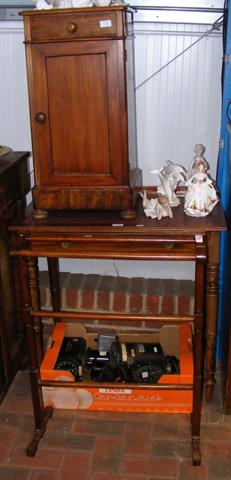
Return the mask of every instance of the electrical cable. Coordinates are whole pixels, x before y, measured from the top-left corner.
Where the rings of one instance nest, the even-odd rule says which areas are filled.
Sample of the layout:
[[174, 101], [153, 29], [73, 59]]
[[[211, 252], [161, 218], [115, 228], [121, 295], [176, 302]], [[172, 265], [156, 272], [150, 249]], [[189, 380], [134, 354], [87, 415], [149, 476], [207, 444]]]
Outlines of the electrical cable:
[[162, 66], [138, 85], [135, 88], [135, 90], [139, 89], [142, 86], [159, 73], [174, 61], [181, 56], [187, 51], [204, 38], [211, 34], [214, 30], [220, 30], [220, 29], [223, 24], [223, 22], [224, 14], [222, 14], [213, 24], [211, 28], [206, 32], [199, 37], [196, 41], [191, 44], [170, 60], [164, 65]]

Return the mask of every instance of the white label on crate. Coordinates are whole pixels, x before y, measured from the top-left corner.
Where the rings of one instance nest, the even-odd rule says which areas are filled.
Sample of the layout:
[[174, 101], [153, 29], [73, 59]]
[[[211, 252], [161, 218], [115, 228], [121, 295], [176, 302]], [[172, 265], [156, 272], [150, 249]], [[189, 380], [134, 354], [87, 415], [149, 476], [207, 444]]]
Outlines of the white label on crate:
[[99, 354], [101, 356], [106, 356], [107, 354], [107, 352], [105, 351], [100, 351]]
[[148, 378], [148, 375], [149, 377], [147, 370], [146, 372], [142, 372], [142, 378]]
[[127, 362], [127, 352], [126, 345], [123, 343], [120, 344], [121, 348], [121, 357], [123, 362]]
[[129, 395], [133, 392], [132, 391], [131, 389], [122, 389], [116, 388], [118, 389], [104, 388], [99, 388], [99, 392], [101, 393], [108, 394], [116, 394], [114, 395], [120, 394]]
[[139, 353], [144, 353], [145, 351], [144, 344], [138, 344], [138, 349]]
[[154, 346], [153, 349], [154, 353], [158, 353], [158, 350], [156, 346]]
[[203, 243], [203, 236], [201, 235], [195, 235], [195, 239], [196, 243]]
[[106, 20], [100, 20], [100, 28], [108, 28], [112, 26], [112, 23], [110, 19]]

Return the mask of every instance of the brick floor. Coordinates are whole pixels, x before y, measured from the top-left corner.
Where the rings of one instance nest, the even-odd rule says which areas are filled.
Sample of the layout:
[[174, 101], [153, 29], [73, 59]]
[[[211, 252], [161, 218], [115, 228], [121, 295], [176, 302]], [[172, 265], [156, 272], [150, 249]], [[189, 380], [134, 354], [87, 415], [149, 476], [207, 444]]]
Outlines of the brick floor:
[[202, 464], [200, 467], [192, 467], [191, 462], [190, 427], [189, 415], [98, 412], [87, 411], [83, 412], [56, 410], [48, 424], [46, 433], [42, 439], [36, 456], [32, 458], [26, 457], [25, 448], [31, 437], [33, 430], [33, 421], [27, 371], [18, 373], [8, 393], [0, 407], [0, 480], [146, 480], [231, 480], [231, 417], [223, 415], [220, 382], [216, 384], [212, 404], [203, 404], [201, 436]]

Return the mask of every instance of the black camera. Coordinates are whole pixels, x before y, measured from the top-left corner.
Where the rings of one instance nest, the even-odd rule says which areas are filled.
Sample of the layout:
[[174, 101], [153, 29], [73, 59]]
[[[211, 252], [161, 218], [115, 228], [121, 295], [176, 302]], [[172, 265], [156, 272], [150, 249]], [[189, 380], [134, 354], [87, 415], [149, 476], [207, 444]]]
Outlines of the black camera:
[[55, 370], [65, 370], [70, 371], [73, 375], [75, 379], [79, 381], [82, 380], [83, 374], [86, 358], [86, 342], [84, 338], [80, 337], [64, 337], [58, 358], [55, 365]]
[[67, 370], [71, 372], [76, 380], [80, 381], [85, 377], [90, 375], [91, 379], [97, 382], [136, 383], [157, 383], [160, 378], [163, 374], [175, 374], [179, 373], [179, 360], [174, 356], [165, 356], [160, 343], [134, 343], [120, 342], [117, 336], [112, 334], [99, 334], [97, 338], [97, 349], [88, 348], [85, 339], [80, 337], [65, 337], [55, 366], [56, 370]]
[[165, 356], [162, 348], [159, 343], [129, 343], [119, 342], [117, 338], [112, 344], [110, 352], [110, 358], [111, 366], [119, 368], [122, 380], [126, 382], [145, 383], [156, 383], [165, 372]]

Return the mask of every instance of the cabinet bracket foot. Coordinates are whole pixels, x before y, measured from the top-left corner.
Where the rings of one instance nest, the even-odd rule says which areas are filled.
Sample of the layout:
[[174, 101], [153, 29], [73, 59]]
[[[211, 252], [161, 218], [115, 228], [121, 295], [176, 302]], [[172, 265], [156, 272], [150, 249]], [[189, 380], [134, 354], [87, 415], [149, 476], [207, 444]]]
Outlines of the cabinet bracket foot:
[[42, 438], [46, 430], [46, 425], [48, 421], [51, 417], [53, 412], [53, 408], [51, 407], [46, 407], [44, 410], [44, 428], [42, 429], [36, 429], [33, 437], [31, 441], [28, 445], [26, 451], [27, 456], [33, 457], [36, 453], [40, 439]]
[[47, 210], [43, 209], [35, 209], [33, 213], [33, 218], [38, 220], [47, 218], [48, 214]]
[[132, 209], [126, 209], [122, 211], [121, 212], [120, 214], [121, 218], [122, 218], [127, 220], [136, 218], [136, 211]]

